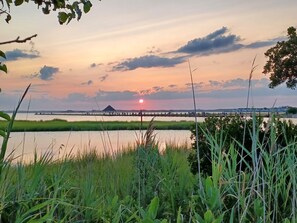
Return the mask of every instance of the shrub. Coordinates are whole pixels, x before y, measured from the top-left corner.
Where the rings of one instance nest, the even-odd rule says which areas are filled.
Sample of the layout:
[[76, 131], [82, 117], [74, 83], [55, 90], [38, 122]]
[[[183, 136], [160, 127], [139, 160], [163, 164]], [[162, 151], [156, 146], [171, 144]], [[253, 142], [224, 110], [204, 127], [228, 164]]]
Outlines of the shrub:
[[297, 108], [295, 107], [289, 107], [286, 112], [288, 114], [297, 114]]
[[[252, 151], [252, 147], [260, 143], [263, 150], [270, 151], [282, 148], [286, 146], [296, 138], [297, 134], [297, 126], [290, 121], [283, 121], [273, 118], [268, 121], [263, 121], [263, 118], [259, 117], [250, 118], [250, 119], [238, 115], [233, 117], [228, 116], [222, 117], [207, 117], [204, 122], [199, 125], [198, 139], [198, 143], [200, 155], [200, 165], [202, 174], [207, 175], [212, 175], [212, 166], [211, 162], [214, 151], [210, 148], [217, 148], [218, 151], [222, 153], [227, 153], [232, 145], [234, 147], [237, 153], [237, 171], [241, 166], [241, 170], [245, 169], [247, 165], [251, 164], [252, 158], [248, 153]], [[198, 171], [197, 164], [197, 155], [196, 132], [193, 127], [191, 136], [192, 142], [192, 151], [188, 157], [191, 168], [191, 172], [195, 175]], [[239, 165], [240, 160], [243, 160], [241, 165]]]

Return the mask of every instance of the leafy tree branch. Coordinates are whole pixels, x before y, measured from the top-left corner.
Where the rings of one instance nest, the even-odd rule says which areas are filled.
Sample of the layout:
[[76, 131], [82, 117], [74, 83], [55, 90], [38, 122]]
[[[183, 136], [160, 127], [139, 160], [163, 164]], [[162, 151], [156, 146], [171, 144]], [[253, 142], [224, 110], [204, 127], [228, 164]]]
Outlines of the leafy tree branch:
[[12, 18], [10, 14], [10, 8], [12, 5], [16, 6], [20, 6], [24, 3], [33, 3], [37, 5], [38, 9], [41, 9], [44, 14], [49, 14], [53, 11], [58, 11], [58, 19], [60, 24], [68, 24], [71, 20], [75, 18], [79, 21], [83, 13], [87, 13], [91, 10], [92, 5], [91, 1], [87, 0], [76, 0], [78, 1], [72, 0], [13, 0], [15, 1], [9, 0], [0, 0], [0, 15], [5, 14], [7, 15], [5, 20], [8, 24], [11, 19]]

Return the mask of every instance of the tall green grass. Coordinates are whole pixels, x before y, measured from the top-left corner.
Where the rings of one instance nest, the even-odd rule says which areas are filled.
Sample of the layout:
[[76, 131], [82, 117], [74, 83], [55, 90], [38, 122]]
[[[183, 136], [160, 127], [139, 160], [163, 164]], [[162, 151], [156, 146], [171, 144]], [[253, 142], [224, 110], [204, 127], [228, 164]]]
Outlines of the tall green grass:
[[[272, 120], [270, 124], [271, 128], [267, 133], [265, 142], [259, 136], [260, 129], [256, 118], [253, 118], [254, 130], [246, 132], [252, 139], [251, 148], [247, 148], [242, 142], [233, 140], [226, 150], [226, 141], [223, 136], [226, 129], [218, 129], [214, 134], [200, 130], [205, 136], [210, 149], [211, 172], [200, 177], [192, 174], [187, 158], [190, 153], [189, 149], [177, 148], [173, 145], [167, 145], [166, 150], [160, 153], [158, 149], [158, 143], [154, 139], [153, 127], [150, 127], [139, 142], [137, 147], [123, 153], [110, 156], [101, 156], [95, 151], [68, 156], [55, 161], [49, 152], [41, 156], [35, 155], [35, 159], [29, 164], [18, 163], [5, 165], [0, 178], [0, 222], [208, 222], [297, 222], [296, 213], [297, 201], [296, 196], [297, 182], [296, 137], [287, 138], [284, 144], [276, 144], [277, 131], [283, 131], [284, 135], [290, 130], [287, 125], [276, 127]], [[243, 162], [245, 166], [244, 170], [239, 171], [239, 160]], [[246, 157], [242, 157], [239, 148], [243, 150]], [[247, 156], [251, 162], [246, 162]]]

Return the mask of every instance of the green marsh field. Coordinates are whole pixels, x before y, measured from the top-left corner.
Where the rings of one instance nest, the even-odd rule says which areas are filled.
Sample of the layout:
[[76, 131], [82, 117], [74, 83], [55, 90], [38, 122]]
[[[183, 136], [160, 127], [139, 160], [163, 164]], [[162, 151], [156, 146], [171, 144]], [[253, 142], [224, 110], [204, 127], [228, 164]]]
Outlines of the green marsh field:
[[[107, 121], [102, 122], [98, 121], [73, 121], [69, 122], [65, 120], [55, 119], [57, 120], [43, 121], [28, 121], [16, 120], [13, 126], [12, 131], [16, 132], [31, 131], [96, 131], [119, 130], [139, 130], [141, 125], [139, 121]], [[160, 130], [190, 130], [194, 123], [189, 121], [155, 121], [154, 123], [155, 129]], [[0, 121], [0, 129], [4, 130], [6, 125], [5, 121]], [[147, 129], [149, 122], [143, 122], [142, 129]]]

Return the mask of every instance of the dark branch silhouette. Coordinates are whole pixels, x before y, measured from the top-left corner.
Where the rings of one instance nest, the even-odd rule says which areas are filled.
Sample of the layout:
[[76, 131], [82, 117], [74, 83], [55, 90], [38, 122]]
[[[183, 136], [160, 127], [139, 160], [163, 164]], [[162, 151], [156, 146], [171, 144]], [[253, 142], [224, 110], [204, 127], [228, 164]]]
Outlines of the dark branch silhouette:
[[2, 42], [0, 42], [0, 45], [8, 44], [13, 43], [24, 43], [31, 40], [33, 38], [37, 37], [37, 34], [35, 34], [31, 36], [24, 39], [20, 39], [19, 35], [15, 40], [13, 40]]

